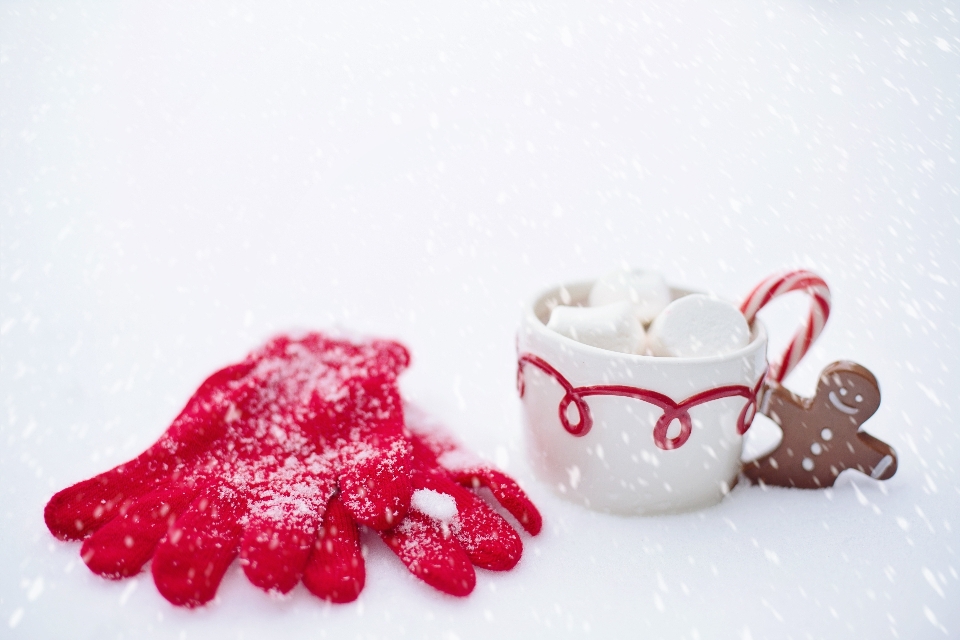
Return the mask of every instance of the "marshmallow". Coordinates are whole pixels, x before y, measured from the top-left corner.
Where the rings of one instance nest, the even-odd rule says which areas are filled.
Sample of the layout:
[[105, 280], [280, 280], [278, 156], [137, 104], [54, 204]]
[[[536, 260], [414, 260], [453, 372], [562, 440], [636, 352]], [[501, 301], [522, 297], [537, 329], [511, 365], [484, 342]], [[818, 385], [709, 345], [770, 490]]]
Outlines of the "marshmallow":
[[671, 301], [670, 291], [662, 275], [655, 272], [633, 271], [622, 269], [605, 275], [595, 282], [591, 289], [589, 296], [589, 306], [598, 306], [623, 301], [629, 301], [635, 305], [635, 312], [641, 323], [647, 324], [657, 316]]
[[579, 342], [603, 349], [625, 353], [642, 353], [645, 348], [645, 332], [635, 314], [634, 304], [624, 301], [596, 307], [582, 307], [558, 306], [553, 309], [547, 327], [561, 334]]
[[674, 357], [705, 357], [729, 354], [746, 346], [750, 339], [750, 330], [742, 313], [732, 304], [701, 294], [692, 294], [677, 299], [659, 314], [649, 328], [647, 346], [652, 355]]

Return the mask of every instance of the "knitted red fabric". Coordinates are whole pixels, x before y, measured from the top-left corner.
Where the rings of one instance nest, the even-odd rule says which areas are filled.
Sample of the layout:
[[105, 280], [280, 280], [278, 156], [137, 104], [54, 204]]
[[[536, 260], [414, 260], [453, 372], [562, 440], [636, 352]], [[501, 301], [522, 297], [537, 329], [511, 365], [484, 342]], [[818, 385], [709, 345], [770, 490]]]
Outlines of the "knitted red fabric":
[[[414, 491], [410, 511], [393, 529], [381, 532], [381, 537], [413, 574], [438, 590], [457, 596], [466, 596], [474, 589], [476, 579], [474, 565], [491, 570], [510, 570], [520, 560], [523, 541], [504, 519], [473, 492], [463, 487], [488, 488], [497, 501], [532, 535], [538, 534], [543, 523], [539, 512], [515, 481], [462, 448], [443, 427], [413, 405], [405, 404], [406, 436], [414, 449], [411, 480]], [[363, 588], [365, 576], [358, 529], [348, 512], [338, 507], [335, 499], [329, 507], [303, 579], [309, 590], [320, 597], [337, 603], [354, 600]]]
[[489, 488], [499, 503], [533, 535], [541, 530], [540, 514], [515, 482], [464, 451], [442, 428], [413, 407], [402, 408], [395, 377], [408, 365], [408, 352], [398, 343], [379, 340], [355, 343], [314, 333], [295, 340], [281, 335], [239, 363], [219, 371], [205, 381], [159, 441], [134, 460], [55, 494], [44, 511], [48, 529], [62, 539], [85, 539], [81, 553], [89, 568], [104, 577], [121, 578], [136, 574], [151, 557], [154, 580], [161, 594], [176, 605], [197, 606], [212, 599], [227, 568], [238, 554], [249, 581], [265, 590], [290, 591], [301, 579], [313, 594], [336, 603], [356, 600], [365, 582], [358, 523], [375, 528], [413, 574], [450, 595], [468, 595], [475, 583], [474, 565], [493, 570], [511, 569], [521, 557], [522, 541], [504, 519], [464, 486]]
[[504, 519], [473, 492], [465, 488], [487, 487], [500, 504], [533, 536], [540, 532], [542, 521], [539, 512], [515, 481], [482, 461], [459, 445], [442, 426], [414, 406], [405, 405], [405, 417], [413, 448], [413, 468], [412, 483], [414, 491], [410, 512], [395, 528], [381, 533], [382, 538], [413, 574], [438, 590], [457, 596], [465, 596], [474, 589], [476, 578], [473, 566], [499, 571], [512, 569], [520, 559], [522, 548], [521, 538]]
[[[362, 587], [363, 567], [358, 545], [349, 546], [356, 537], [355, 521], [383, 531], [407, 512], [411, 494], [412, 445], [403, 432], [402, 408], [394, 380], [409, 361], [405, 348], [391, 341], [349, 342], [311, 333], [299, 339], [279, 336], [238, 364], [219, 371], [205, 381], [162, 437], [136, 459], [57, 493], [46, 506], [45, 519], [50, 532], [63, 539], [84, 539], [82, 558], [95, 573], [115, 579], [136, 574], [151, 557], [154, 580], [160, 593], [174, 604], [194, 607], [211, 600], [228, 566], [238, 554], [249, 581], [264, 589], [287, 592], [304, 576], [308, 587], [338, 602], [353, 599]], [[324, 578], [323, 567], [330, 564], [330, 555], [337, 560], [337, 582]]]

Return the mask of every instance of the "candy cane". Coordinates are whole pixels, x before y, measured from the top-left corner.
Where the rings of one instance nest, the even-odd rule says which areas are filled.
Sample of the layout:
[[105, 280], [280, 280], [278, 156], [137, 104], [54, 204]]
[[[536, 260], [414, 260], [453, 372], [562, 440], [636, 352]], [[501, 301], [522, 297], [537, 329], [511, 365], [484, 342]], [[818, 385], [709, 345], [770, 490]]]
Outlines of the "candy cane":
[[810, 312], [804, 323], [792, 339], [780, 362], [770, 366], [769, 378], [776, 382], [781, 382], [804, 356], [822, 331], [829, 316], [831, 299], [829, 288], [824, 280], [814, 273], [804, 270], [795, 270], [780, 274], [770, 276], [755, 287], [741, 305], [741, 310], [748, 323], [752, 324], [758, 311], [779, 295], [794, 291], [803, 291], [810, 295], [812, 300]]

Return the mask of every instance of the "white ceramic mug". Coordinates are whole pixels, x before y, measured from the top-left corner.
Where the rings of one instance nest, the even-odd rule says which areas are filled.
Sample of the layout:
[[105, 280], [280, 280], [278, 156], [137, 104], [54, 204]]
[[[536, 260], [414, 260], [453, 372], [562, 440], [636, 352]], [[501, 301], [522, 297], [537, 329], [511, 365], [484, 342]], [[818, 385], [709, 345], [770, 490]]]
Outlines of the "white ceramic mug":
[[[645, 515], [689, 511], [718, 503], [733, 486], [740, 470], [743, 435], [756, 413], [756, 397], [767, 368], [765, 327], [756, 320], [749, 344], [739, 351], [721, 356], [698, 358], [667, 358], [612, 352], [580, 343], [546, 328], [551, 309], [558, 304], [585, 304], [592, 282], [557, 287], [540, 295], [525, 310], [518, 336], [518, 382], [527, 429], [528, 446], [536, 474], [563, 497], [600, 511]], [[690, 292], [673, 289], [674, 299]]]

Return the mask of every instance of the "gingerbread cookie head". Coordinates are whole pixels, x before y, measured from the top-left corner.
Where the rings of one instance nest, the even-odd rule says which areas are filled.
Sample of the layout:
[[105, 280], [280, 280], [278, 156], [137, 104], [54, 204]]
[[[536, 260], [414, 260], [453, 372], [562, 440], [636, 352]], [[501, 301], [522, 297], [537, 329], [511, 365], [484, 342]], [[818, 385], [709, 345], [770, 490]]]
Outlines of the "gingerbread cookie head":
[[842, 361], [829, 365], [821, 374], [816, 395], [812, 398], [801, 398], [774, 382], [769, 385], [762, 411], [782, 428], [784, 438], [774, 451], [744, 466], [744, 473], [753, 483], [803, 488], [821, 488], [833, 485], [840, 473], [847, 469], [855, 469], [882, 481], [893, 476], [897, 468], [897, 456], [893, 448], [860, 429], [863, 423], [876, 412], [880, 404], [880, 391], [875, 377], [865, 368], [855, 363]]
[[[854, 431], [876, 412], [880, 405], [880, 392], [878, 382], [871, 372], [860, 365], [850, 362], [837, 362], [824, 369], [820, 377], [813, 405], [823, 405], [811, 407], [819, 414], [830, 415], [829, 422], [846, 422]], [[846, 416], [845, 421], [840, 416]]]

